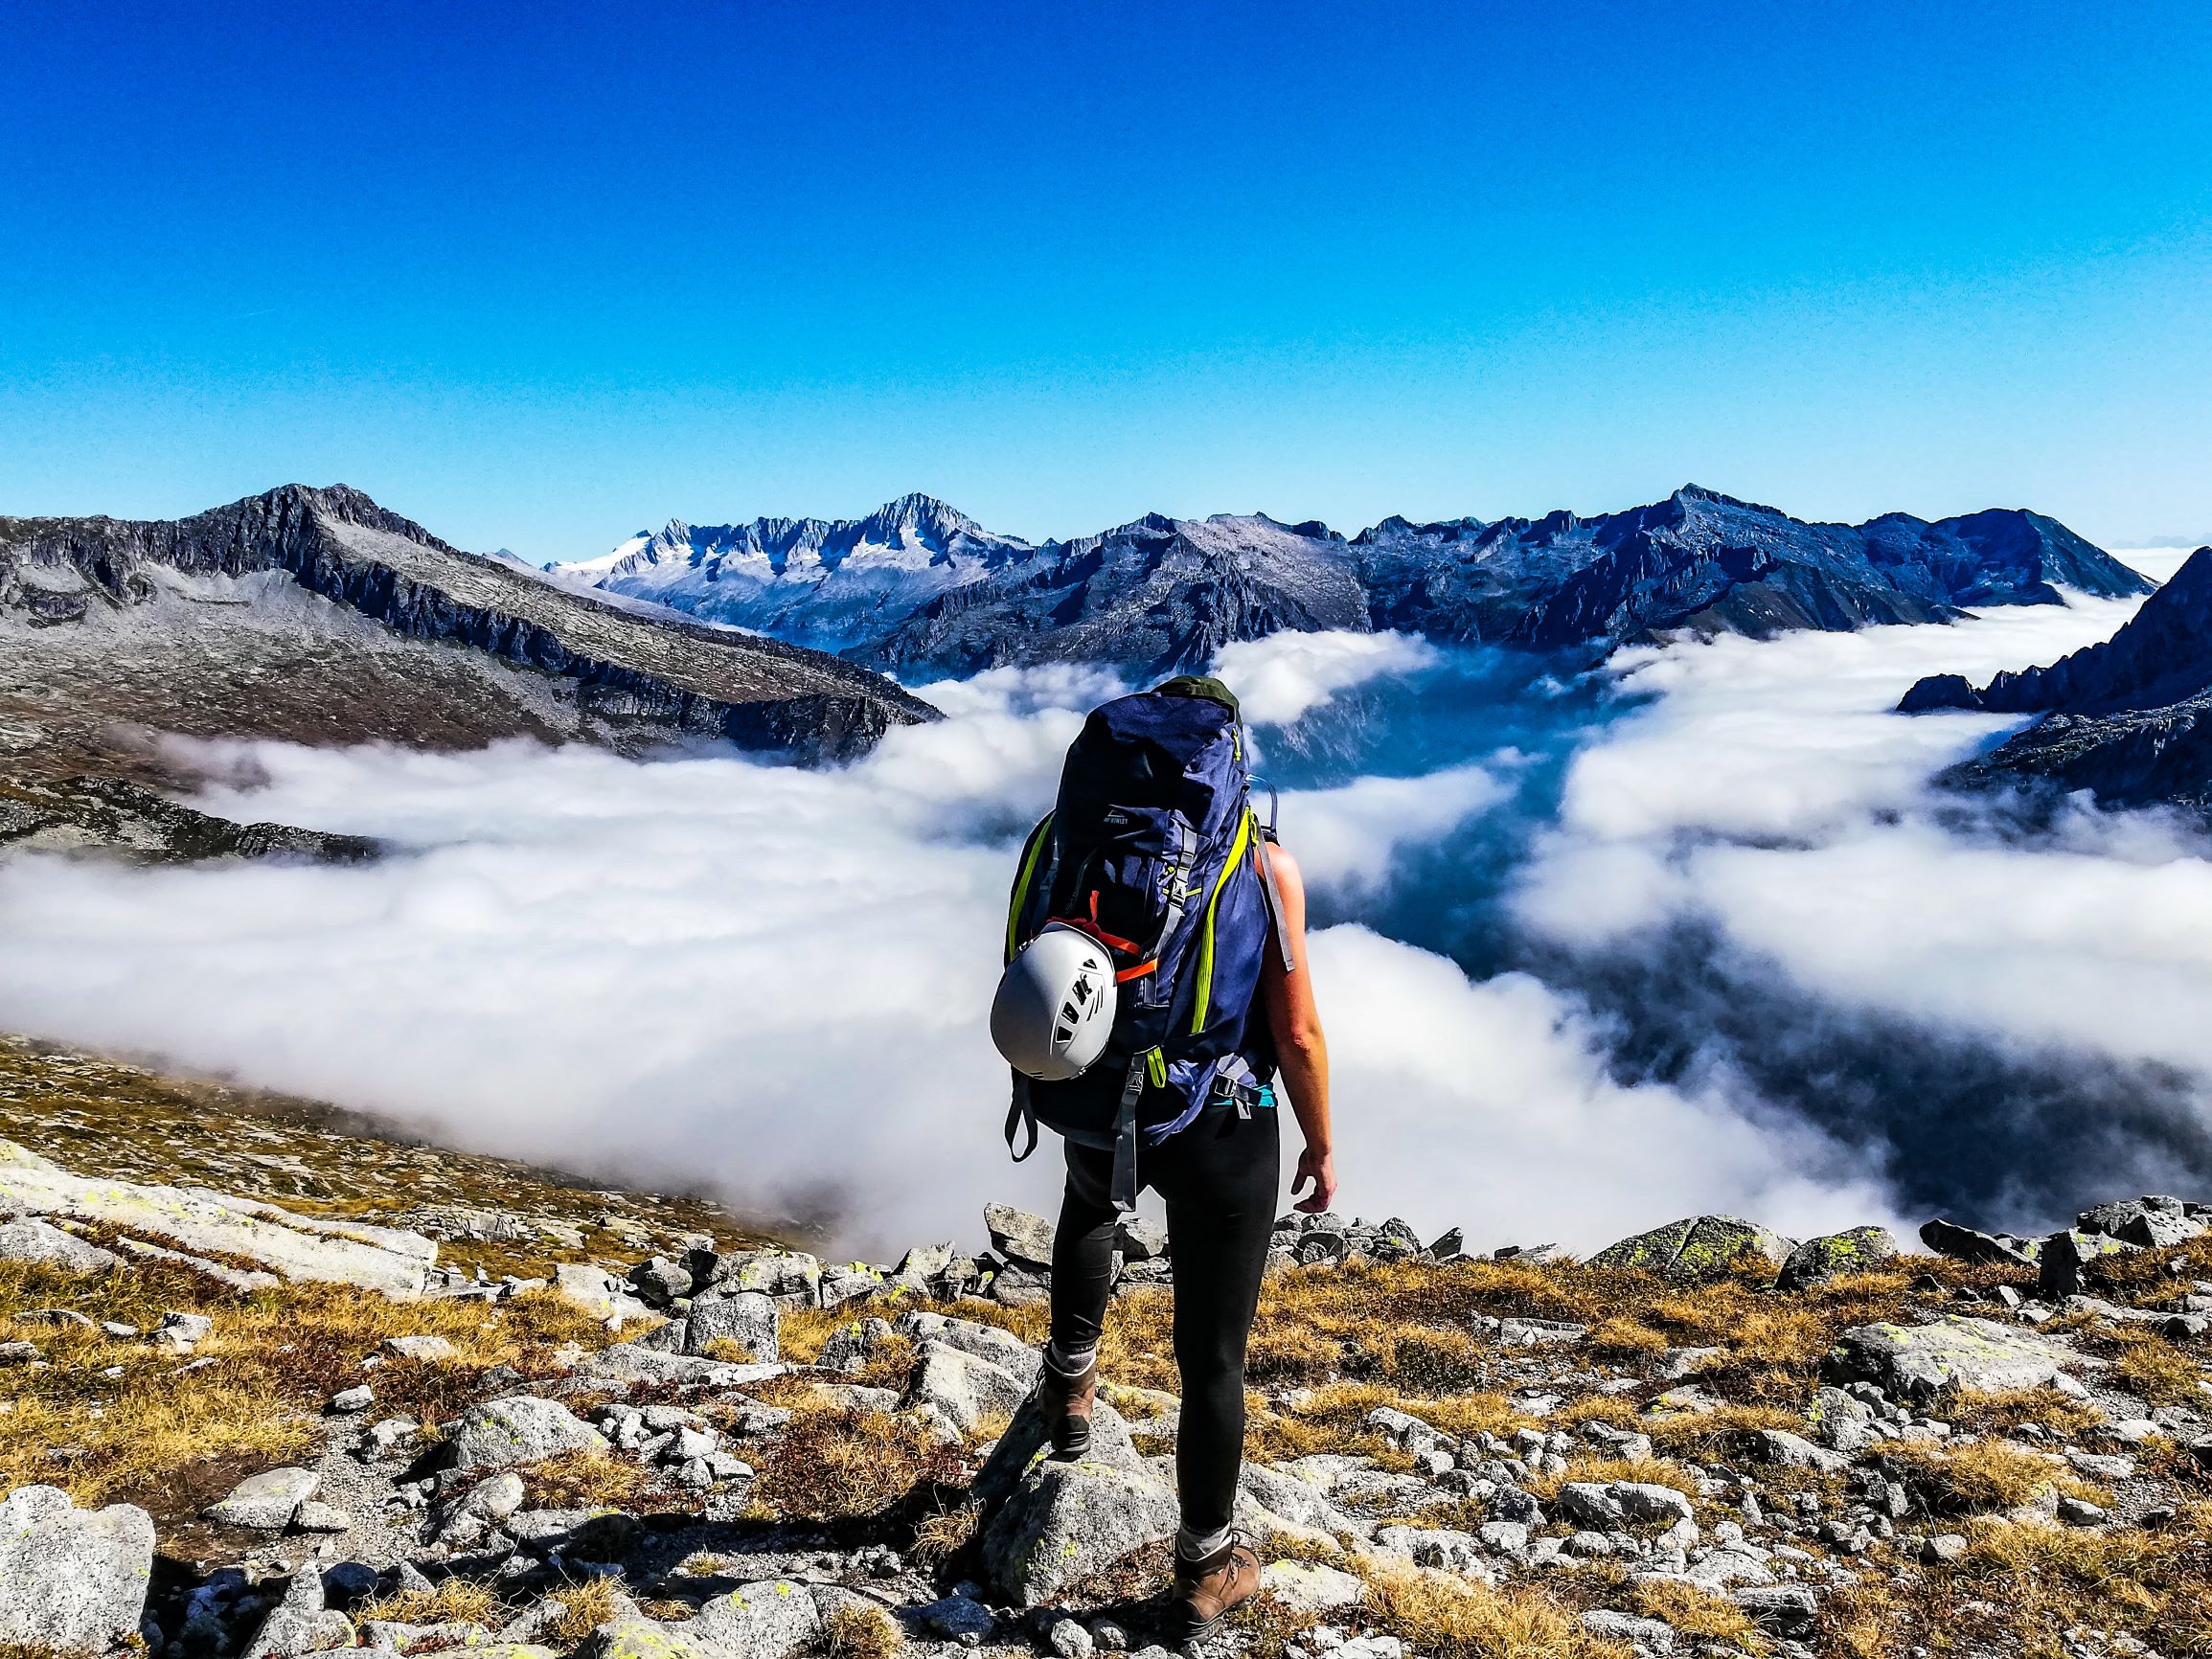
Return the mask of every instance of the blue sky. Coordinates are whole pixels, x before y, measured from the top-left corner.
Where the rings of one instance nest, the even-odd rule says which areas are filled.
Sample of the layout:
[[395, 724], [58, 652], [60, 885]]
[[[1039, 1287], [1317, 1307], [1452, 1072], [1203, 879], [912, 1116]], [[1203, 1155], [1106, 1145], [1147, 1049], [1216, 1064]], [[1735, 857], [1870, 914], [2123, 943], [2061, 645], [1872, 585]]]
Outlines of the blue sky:
[[912, 488], [939, 493], [992, 526], [1037, 537], [1087, 532], [1145, 511], [1262, 511], [1355, 529], [1377, 518], [1616, 509], [1693, 480], [1816, 518], [2031, 504], [2114, 546], [2212, 533], [2212, 11], [2201, 5], [1134, 6], [0, 6], [0, 511], [174, 515], [292, 480], [353, 483], [459, 544], [574, 558], [662, 519], [856, 512]]

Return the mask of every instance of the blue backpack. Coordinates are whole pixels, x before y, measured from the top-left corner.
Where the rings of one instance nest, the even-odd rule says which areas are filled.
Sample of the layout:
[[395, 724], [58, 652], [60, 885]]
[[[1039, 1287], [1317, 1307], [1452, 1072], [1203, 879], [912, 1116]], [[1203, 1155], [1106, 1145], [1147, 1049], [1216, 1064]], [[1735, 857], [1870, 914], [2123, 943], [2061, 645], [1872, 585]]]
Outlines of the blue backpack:
[[1117, 1207], [1134, 1208], [1138, 1143], [1157, 1146], [1219, 1104], [1249, 1114], [1275, 1068], [1266, 1019], [1252, 1006], [1270, 935], [1291, 966], [1266, 849], [1273, 833], [1252, 811], [1243, 733], [1235, 697], [1217, 680], [1183, 675], [1149, 692], [1116, 698], [1092, 711], [1068, 753], [1056, 804], [1024, 843], [1011, 897], [1005, 948], [1008, 962], [1050, 921], [1074, 926], [1106, 945], [1115, 962], [1118, 991], [1112, 1031], [1102, 1057], [1075, 1079], [1044, 1082], [1016, 1074], [1005, 1132], [1011, 1151], [1025, 1125], [1029, 1138], [1016, 1162], [1034, 1152], [1039, 1122], [1076, 1143], [1114, 1151], [1112, 1193]]

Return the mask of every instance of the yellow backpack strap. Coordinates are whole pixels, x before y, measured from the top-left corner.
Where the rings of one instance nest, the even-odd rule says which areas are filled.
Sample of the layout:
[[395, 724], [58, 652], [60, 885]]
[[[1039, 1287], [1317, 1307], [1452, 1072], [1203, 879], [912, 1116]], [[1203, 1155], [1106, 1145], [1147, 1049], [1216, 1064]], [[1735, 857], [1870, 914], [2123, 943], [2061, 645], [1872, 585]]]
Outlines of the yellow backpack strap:
[[1003, 960], [1010, 963], [1021, 944], [1018, 935], [1020, 920], [1028, 899], [1039, 860], [1052, 824], [1053, 814], [1048, 812], [1032, 830], [1024, 846], [1010, 901]]

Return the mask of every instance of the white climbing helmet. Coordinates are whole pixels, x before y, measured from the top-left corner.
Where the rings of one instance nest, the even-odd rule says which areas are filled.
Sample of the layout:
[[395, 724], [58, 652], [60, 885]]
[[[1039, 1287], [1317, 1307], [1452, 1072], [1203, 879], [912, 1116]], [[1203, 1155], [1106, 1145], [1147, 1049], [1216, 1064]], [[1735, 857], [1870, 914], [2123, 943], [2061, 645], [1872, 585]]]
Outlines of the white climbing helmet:
[[1060, 923], [1049, 923], [1018, 952], [1005, 969], [991, 1011], [990, 1028], [994, 1045], [1015, 1069], [1037, 1080], [1060, 1081], [1080, 1077], [1102, 1054], [1112, 1027], [1117, 998], [1114, 967], [1107, 948], [1083, 932]]

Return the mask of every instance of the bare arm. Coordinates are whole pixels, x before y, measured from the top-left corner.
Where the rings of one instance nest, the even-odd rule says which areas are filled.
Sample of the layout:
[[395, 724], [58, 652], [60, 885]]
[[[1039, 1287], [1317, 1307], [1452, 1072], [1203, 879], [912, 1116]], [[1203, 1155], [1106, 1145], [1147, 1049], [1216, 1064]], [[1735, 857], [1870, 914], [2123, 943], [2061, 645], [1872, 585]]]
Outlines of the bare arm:
[[1306, 897], [1298, 864], [1287, 851], [1278, 846], [1266, 849], [1279, 887], [1284, 914], [1282, 920], [1292, 966], [1287, 972], [1279, 950], [1268, 950], [1261, 971], [1260, 995], [1276, 1049], [1282, 1082], [1288, 1089], [1305, 1142], [1292, 1185], [1292, 1196], [1310, 1184], [1312, 1190], [1295, 1207], [1314, 1214], [1329, 1209], [1336, 1191], [1329, 1096], [1327, 1049], [1307, 966]]

